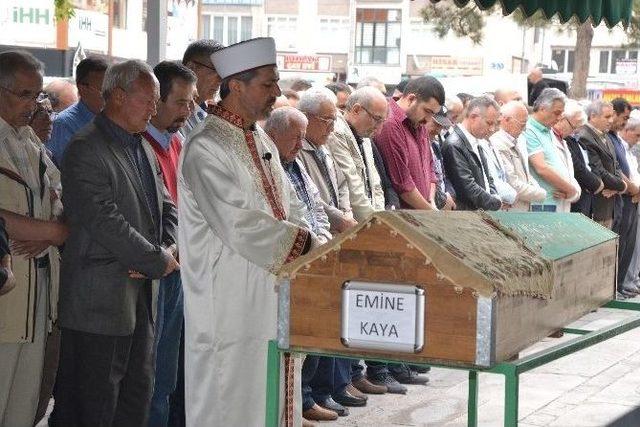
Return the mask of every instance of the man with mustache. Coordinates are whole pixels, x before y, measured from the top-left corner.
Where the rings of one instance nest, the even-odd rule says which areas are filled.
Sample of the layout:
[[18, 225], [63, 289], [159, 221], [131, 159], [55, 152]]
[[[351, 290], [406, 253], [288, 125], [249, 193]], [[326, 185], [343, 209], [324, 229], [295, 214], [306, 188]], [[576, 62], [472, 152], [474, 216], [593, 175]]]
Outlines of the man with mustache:
[[[59, 198], [60, 173], [49, 159], [36, 135], [28, 125], [36, 108], [37, 99], [41, 99], [43, 65], [29, 53], [22, 51], [5, 51], [0, 54], [0, 154], [0, 214], [11, 242], [12, 266], [15, 277], [15, 287], [0, 299], [0, 398], [0, 426], [29, 426], [34, 424], [43, 372], [46, 343], [49, 331], [56, 319], [59, 261], [58, 246], [64, 244], [68, 230], [58, 219], [63, 213]], [[8, 267], [7, 259], [0, 259], [0, 267]], [[0, 253], [8, 252], [8, 247]]]
[[[181, 64], [171, 61], [163, 61], [154, 67], [154, 73], [159, 82], [160, 90], [160, 99], [156, 107], [157, 113], [151, 119], [146, 131], [141, 134], [154, 151], [162, 172], [163, 180], [174, 202], [177, 203], [177, 176], [178, 162], [183, 142], [178, 130], [184, 126], [190, 114], [190, 105], [193, 101], [196, 77], [192, 70]], [[176, 388], [178, 369], [178, 362], [183, 319], [183, 298], [182, 285], [179, 272], [175, 271], [161, 280], [158, 298], [158, 317], [155, 336], [156, 356], [154, 391], [149, 419], [149, 427], [167, 426], [170, 411], [169, 397]]]
[[267, 351], [268, 341], [277, 337], [277, 295], [275, 277], [281, 266], [307, 252], [317, 240], [305, 218], [306, 208], [298, 198], [279, 160], [276, 146], [256, 123], [267, 116], [280, 93], [274, 38], [256, 38], [215, 51], [211, 56], [212, 63], [222, 79], [219, 104], [211, 107], [206, 121], [189, 135], [181, 156], [178, 183], [179, 240], [185, 308], [185, 388], [186, 424], [190, 426], [262, 426], [265, 420]]

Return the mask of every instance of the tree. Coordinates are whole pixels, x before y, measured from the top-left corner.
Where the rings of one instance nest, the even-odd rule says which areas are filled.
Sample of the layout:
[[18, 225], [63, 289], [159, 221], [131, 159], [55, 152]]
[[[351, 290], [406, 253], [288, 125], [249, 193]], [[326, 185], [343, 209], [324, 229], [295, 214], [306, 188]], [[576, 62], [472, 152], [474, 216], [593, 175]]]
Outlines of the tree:
[[586, 98], [586, 86], [588, 75], [591, 54], [590, 53], [594, 30], [593, 26], [590, 20], [588, 20], [578, 26], [576, 33], [576, 43], [574, 57], [575, 59], [574, 68], [569, 96], [575, 99]]
[[[460, 9], [452, 2], [442, 1], [436, 4], [429, 4], [420, 11], [424, 21], [432, 25], [432, 30], [438, 37], [443, 38], [450, 32], [459, 37], [467, 37], [475, 44], [481, 44], [485, 22], [485, 17], [497, 11], [495, 6], [483, 11], [472, 1]], [[590, 20], [580, 24], [576, 19], [572, 19], [565, 24], [565, 28], [576, 30], [575, 63], [570, 91], [570, 95], [575, 98], [586, 98], [586, 88], [590, 59], [590, 52], [594, 29]], [[554, 23], [553, 19], [549, 19], [539, 12], [528, 18], [517, 8], [509, 17], [523, 27], [544, 28]], [[632, 18], [627, 31], [628, 36], [635, 44], [640, 45], [640, 0], [634, 0]]]
[[71, 0], [54, 0], [54, 4], [55, 16], [57, 20], [62, 21], [67, 20], [75, 15], [74, 7]]

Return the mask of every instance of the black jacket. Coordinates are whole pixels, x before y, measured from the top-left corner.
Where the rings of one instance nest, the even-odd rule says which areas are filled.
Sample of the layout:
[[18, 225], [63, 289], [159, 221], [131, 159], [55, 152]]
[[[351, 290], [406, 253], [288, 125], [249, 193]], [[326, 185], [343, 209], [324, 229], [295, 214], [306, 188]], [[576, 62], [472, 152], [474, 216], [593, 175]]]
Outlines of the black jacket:
[[[576, 136], [579, 142], [587, 150], [589, 159], [589, 164], [591, 171], [601, 179], [604, 184], [604, 188], [617, 191], [623, 191], [626, 186], [622, 178], [622, 174], [618, 163], [613, 145], [609, 139], [605, 136], [603, 141], [589, 126], [585, 125], [577, 131]], [[597, 221], [608, 220], [613, 218], [614, 204], [614, 197], [606, 198], [601, 194], [593, 195], [592, 215], [593, 219]]]
[[592, 172], [585, 161], [581, 149], [582, 145], [575, 137], [570, 136], [565, 139], [571, 154], [574, 171], [574, 176], [581, 188], [581, 195], [580, 199], [571, 205], [571, 211], [583, 213], [586, 217], [591, 217], [594, 193], [598, 190], [602, 181], [599, 176]]
[[539, 81], [531, 86], [531, 91], [529, 94], [528, 99], [528, 103], [531, 107], [544, 89], [549, 88], [549, 85], [544, 79]]
[[380, 178], [385, 200], [385, 209], [389, 210], [393, 208], [400, 209], [400, 200], [398, 194], [394, 189], [390, 179], [386, 170], [386, 166], [382, 157], [373, 139], [371, 139], [371, 145], [375, 166]]
[[481, 147], [479, 147], [480, 159], [474, 152], [471, 145], [457, 124], [441, 148], [445, 173], [455, 188], [457, 210], [498, 210], [501, 206], [501, 201], [497, 196], [492, 177], [488, 174], [487, 179], [490, 189], [488, 193], [484, 188], [484, 171], [488, 170], [487, 163]]

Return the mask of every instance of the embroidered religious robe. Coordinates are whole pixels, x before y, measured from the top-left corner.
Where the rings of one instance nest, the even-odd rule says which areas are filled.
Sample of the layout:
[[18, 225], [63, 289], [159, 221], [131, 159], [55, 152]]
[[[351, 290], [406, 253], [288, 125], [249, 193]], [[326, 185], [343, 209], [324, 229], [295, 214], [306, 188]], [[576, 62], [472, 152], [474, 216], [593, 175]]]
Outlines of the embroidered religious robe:
[[301, 255], [307, 239], [314, 238], [304, 218], [305, 207], [298, 199], [279, 161], [276, 147], [262, 129], [243, 130], [243, 119], [216, 105], [205, 120], [193, 132], [182, 150], [178, 180], [180, 264], [184, 290], [185, 332], [185, 385], [186, 423], [190, 426], [262, 426], [265, 421], [267, 342], [276, 337], [277, 317], [277, 291], [274, 273], [285, 263]]

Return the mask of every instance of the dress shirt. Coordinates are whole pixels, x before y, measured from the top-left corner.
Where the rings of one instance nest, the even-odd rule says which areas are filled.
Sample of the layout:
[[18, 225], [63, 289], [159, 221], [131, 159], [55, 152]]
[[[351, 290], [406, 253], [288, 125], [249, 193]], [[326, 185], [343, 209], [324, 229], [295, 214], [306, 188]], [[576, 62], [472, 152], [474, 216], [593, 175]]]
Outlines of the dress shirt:
[[155, 224], [160, 224], [158, 200], [156, 195], [155, 178], [147, 157], [142, 146], [142, 137], [138, 134], [131, 134], [119, 126], [102, 113], [95, 120], [103, 125], [115, 140], [125, 144], [125, 149], [128, 158], [132, 166], [140, 178], [148, 207], [152, 215]]
[[69, 107], [58, 114], [53, 122], [51, 136], [46, 146], [48, 150], [52, 153], [53, 160], [57, 166], [61, 165], [62, 161], [62, 157], [67, 146], [75, 134], [83, 127], [89, 123], [94, 119], [95, 114], [91, 112], [84, 102], [81, 100]]
[[[431, 183], [438, 183], [432, 165], [432, 152], [426, 129], [422, 126], [414, 127], [406, 114], [393, 99], [389, 99], [389, 114], [379, 134], [374, 137], [375, 142], [385, 162], [389, 176], [394, 188], [399, 195], [410, 192], [417, 189], [424, 199], [429, 201], [431, 197], [430, 190]], [[401, 207], [406, 208], [412, 207], [400, 199]]]
[[[484, 170], [484, 166], [482, 164], [479, 150], [481, 149], [479, 144], [479, 140], [468, 131], [463, 124], [460, 124], [459, 127], [462, 131], [469, 142], [471, 146], [473, 151], [477, 157], [483, 171], [484, 183], [484, 187], [485, 191], [489, 192], [490, 188], [488, 180], [488, 176], [490, 173], [490, 171]], [[485, 158], [489, 161], [487, 154], [484, 149], [482, 154], [485, 154]]]

